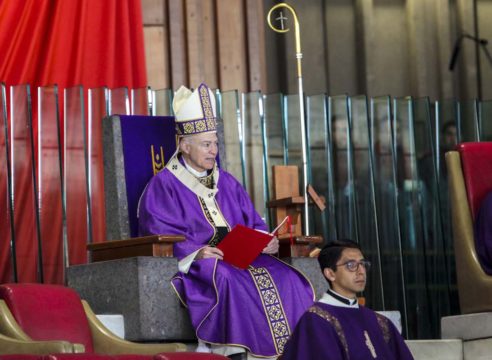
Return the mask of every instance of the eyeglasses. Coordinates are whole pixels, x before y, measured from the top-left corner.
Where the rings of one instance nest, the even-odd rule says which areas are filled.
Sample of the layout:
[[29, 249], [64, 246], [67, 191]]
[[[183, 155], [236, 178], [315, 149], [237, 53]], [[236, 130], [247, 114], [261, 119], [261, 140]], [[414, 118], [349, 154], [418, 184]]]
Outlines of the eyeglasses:
[[369, 271], [371, 265], [370, 261], [366, 260], [362, 260], [358, 261], [354, 260], [350, 260], [344, 263], [335, 265], [338, 267], [341, 266], [345, 266], [349, 272], [354, 272], [358, 271], [359, 267], [359, 265], [362, 265], [366, 271]]

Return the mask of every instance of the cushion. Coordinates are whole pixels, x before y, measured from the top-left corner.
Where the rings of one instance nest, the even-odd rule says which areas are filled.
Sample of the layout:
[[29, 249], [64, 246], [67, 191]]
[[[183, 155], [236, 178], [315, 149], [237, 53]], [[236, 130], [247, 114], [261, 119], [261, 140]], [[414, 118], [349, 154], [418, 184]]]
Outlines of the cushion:
[[473, 221], [475, 220], [482, 201], [488, 192], [492, 191], [492, 142], [471, 142], [458, 145], [458, 150], [460, 154], [464, 178]]
[[92, 337], [88, 322], [80, 298], [74, 290], [67, 287], [55, 285], [26, 284], [6, 284], [0, 285], [0, 299], [4, 300], [21, 328], [34, 340], [40, 341], [45, 340], [63, 340], [84, 345], [87, 353], [93, 353]]

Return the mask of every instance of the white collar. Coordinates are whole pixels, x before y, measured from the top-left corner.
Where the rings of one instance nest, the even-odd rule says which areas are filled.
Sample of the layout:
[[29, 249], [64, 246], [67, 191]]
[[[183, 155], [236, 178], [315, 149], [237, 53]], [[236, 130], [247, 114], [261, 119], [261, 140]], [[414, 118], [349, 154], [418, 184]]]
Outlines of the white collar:
[[183, 156], [183, 161], [187, 170], [192, 173], [195, 177], [199, 178], [203, 177], [207, 175], [207, 170], [205, 170], [202, 172], [200, 172], [196, 170], [186, 162], [185, 158]]
[[319, 300], [319, 302], [334, 306], [340, 307], [353, 308], [359, 308], [359, 305], [357, 301], [354, 302], [354, 299], [351, 299], [341, 295], [338, 293], [330, 289], [330, 291], [343, 298], [348, 300], [351, 304], [350, 305], [343, 302], [330, 295], [329, 292], [323, 294], [323, 295]]

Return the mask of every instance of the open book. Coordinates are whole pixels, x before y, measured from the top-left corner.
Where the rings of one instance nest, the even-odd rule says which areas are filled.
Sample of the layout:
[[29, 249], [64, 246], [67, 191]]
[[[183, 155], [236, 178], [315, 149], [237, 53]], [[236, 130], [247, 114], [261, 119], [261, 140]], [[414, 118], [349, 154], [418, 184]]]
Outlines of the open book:
[[256, 258], [268, 244], [288, 218], [287, 217], [270, 233], [260, 230], [253, 229], [242, 225], [236, 225], [220, 242], [217, 246], [224, 254], [223, 260], [241, 269], [246, 269]]

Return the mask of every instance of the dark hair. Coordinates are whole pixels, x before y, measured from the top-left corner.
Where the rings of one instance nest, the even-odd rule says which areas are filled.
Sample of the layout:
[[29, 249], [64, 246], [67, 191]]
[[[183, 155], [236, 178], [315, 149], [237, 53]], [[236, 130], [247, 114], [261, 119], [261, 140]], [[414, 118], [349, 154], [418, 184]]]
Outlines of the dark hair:
[[351, 240], [347, 239], [341, 239], [339, 240], [331, 241], [321, 249], [320, 254], [319, 252], [318, 261], [322, 272], [326, 268], [330, 268], [336, 272], [336, 264], [339, 260], [344, 249], [348, 248], [361, 250], [360, 246], [355, 242]]
[[453, 120], [449, 120], [445, 122], [442, 124], [441, 131], [441, 133], [445, 133], [450, 127], [454, 127], [456, 129], [457, 127], [456, 122]]

